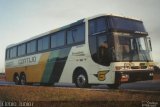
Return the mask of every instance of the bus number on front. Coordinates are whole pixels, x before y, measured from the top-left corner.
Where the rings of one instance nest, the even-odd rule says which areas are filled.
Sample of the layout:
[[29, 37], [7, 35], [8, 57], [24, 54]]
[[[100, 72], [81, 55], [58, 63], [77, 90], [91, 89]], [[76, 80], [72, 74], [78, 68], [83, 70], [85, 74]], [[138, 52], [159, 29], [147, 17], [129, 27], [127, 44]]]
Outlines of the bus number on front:
[[98, 80], [103, 81], [107, 78], [105, 77], [106, 73], [105, 71], [104, 71], [99, 71], [98, 74]]

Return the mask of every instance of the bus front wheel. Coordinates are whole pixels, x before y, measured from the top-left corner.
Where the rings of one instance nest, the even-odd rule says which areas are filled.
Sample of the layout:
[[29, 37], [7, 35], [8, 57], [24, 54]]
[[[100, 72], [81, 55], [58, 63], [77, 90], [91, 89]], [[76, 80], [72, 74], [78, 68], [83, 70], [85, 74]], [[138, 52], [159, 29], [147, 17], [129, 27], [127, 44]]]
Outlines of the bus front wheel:
[[87, 88], [91, 86], [88, 84], [88, 79], [86, 73], [82, 72], [80, 72], [76, 74], [75, 77], [75, 81], [74, 81], [76, 85], [76, 87], [83, 88]]

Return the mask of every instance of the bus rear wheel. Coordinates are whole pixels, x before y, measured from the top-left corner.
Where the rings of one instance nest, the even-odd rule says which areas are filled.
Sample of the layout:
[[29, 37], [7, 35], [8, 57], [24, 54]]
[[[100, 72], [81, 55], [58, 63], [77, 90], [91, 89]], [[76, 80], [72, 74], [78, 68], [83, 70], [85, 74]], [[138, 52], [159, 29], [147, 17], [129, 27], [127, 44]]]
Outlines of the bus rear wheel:
[[19, 85], [20, 83], [20, 79], [18, 74], [15, 74], [14, 77], [14, 81], [16, 85]]
[[26, 77], [24, 73], [23, 72], [20, 76], [20, 84], [22, 85], [26, 85]]

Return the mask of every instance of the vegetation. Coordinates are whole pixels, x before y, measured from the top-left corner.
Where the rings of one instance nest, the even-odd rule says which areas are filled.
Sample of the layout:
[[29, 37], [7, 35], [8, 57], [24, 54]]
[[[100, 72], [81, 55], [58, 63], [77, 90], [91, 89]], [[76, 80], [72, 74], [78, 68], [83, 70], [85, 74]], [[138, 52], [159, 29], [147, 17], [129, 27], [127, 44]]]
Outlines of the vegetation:
[[36, 104], [34, 105], [37, 106], [42, 106], [40, 107], [51, 105], [51, 104], [56, 106], [61, 107], [68, 105], [69, 106], [74, 106], [78, 107], [85, 106], [91, 106], [93, 107], [100, 106], [104, 107], [109, 106], [120, 106], [118, 105], [127, 106], [135, 106], [140, 105], [141, 107], [141, 102], [144, 101], [160, 101], [160, 92], [141, 92], [118, 90], [101, 90], [89, 89], [69, 88], [52, 87], [34, 86], [0, 86], [0, 100], [3, 101], [15, 101], [19, 102], [30, 101]]
[[[114, 106], [120, 107], [118, 106], [125, 107], [129, 107], [142, 106], [142, 102], [145, 101], [151, 101], [158, 102], [160, 105], [160, 92], [150, 92], [136, 91], [116, 90], [108, 90], [86, 89], [73, 88], [61, 87], [53, 87], [33, 86], [0, 86], [0, 101], [8, 102], [12, 101], [17, 102], [30, 102], [34, 104], [34, 106], [39, 107], [49, 106], [60, 107], [109, 107], [116, 107]], [[155, 73], [154, 78], [155, 80], [160, 79], [160, 75], [159, 73]], [[4, 81], [4, 74], [0, 76], [0, 80]]]

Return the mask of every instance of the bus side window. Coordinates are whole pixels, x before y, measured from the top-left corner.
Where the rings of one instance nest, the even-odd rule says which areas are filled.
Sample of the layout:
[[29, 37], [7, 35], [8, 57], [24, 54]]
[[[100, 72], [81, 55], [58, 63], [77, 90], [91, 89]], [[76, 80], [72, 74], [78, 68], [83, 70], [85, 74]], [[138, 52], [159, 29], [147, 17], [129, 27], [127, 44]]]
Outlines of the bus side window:
[[49, 36], [48, 36], [46, 37], [45, 37], [38, 39], [38, 51], [41, 51], [49, 49]]
[[70, 31], [67, 31], [67, 44], [73, 44], [74, 38], [73, 40], [72, 34], [72, 30], [68, 30]]
[[65, 44], [65, 32], [63, 31], [61, 31], [57, 33], [51, 35], [51, 48], [55, 48], [58, 47], [66, 45]]
[[26, 44], [22, 44], [18, 46], [18, 56], [22, 56], [26, 54]]
[[100, 17], [100, 18], [89, 21], [89, 35], [95, 34], [101, 32], [105, 31], [106, 29], [106, 18], [104, 17]]
[[9, 53], [10, 55], [9, 51], [11, 50], [7, 49], [6, 54], [6, 59], [9, 59]]
[[37, 51], [36, 46], [37, 48], [37, 42], [38, 41], [34, 40], [28, 43], [27, 44], [27, 54], [33, 53]]
[[110, 54], [112, 53], [110, 51], [109, 53], [108, 39], [107, 41], [108, 36], [107, 38], [108, 35], [105, 32], [107, 28], [106, 22], [106, 18], [105, 17], [102, 17], [92, 20], [89, 21], [89, 42], [91, 54], [93, 60], [98, 63], [103, 65], [107, 65], [107, 67], [110, 63], [111, 59], [112, 58]]
[[101, 35], [103, 36], [99, 36], [98, 39], [98, 55], [99, 63], [106, 65], [105, 64], [107, 65], [109, 63], [106, 61], [110, 60], [108, 58], [108, 49], [107, 36], [105, 35]]
[[84, 24], [76, 26], [74, 28], [67, 31], [67, 44], [72, 44], [82, 42], [84, 42], [85, 38], [85, 28]]
[[10, 58], [14, 58], [17, 57], [17, 47], [15, 46], [16, 47], [11, 48], [10, 53]]

